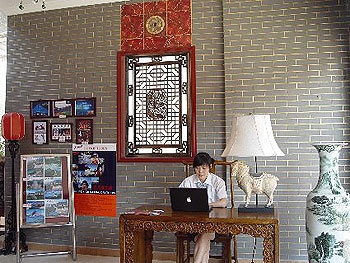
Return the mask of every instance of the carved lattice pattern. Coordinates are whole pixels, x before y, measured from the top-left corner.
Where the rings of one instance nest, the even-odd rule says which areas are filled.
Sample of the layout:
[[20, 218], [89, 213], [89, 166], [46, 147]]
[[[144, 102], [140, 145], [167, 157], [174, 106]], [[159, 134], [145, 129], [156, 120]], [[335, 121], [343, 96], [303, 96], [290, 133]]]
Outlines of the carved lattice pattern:
[[128, 154], [161, 154], [166, 153], [171, 154], [182, 153], [186, 153], [188, 149], [188, 128], [187, 121], [189, 97], [187, 88], [189, 87], [188, 80], [189, 73], [188, 64], [189, 57], [187, 53], [182, 54], [157, 56], [127, 56], [127, 64], [128, 110], [127, 126]]

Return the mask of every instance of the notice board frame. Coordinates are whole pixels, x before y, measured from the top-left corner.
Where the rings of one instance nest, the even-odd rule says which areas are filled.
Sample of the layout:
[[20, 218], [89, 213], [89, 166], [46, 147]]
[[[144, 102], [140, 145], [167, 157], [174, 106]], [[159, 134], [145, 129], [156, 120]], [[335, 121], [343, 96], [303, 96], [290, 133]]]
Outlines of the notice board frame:
[[66, 253], [72, 255], [72, 259], [75, 261], [77, 256], [76, 247], [76, 219], [74, 207], [74, 194], [70, 178], [71, 174], [70, 167], [71, 167], [70, 154], [32, 154], [28, 155], [21, 155], [20, 160], [20, 179], [18, 189], [19, 193], [17, 215], [17, 236], [22, 228], [65, 227], [63, 226], [71, 227], [71, 243], [72, 251], [25, 254], [21, 255], [20, 249], [17, 249], [17, 258], [19, 262], [21, 257], [28, 257], [43, 256]]

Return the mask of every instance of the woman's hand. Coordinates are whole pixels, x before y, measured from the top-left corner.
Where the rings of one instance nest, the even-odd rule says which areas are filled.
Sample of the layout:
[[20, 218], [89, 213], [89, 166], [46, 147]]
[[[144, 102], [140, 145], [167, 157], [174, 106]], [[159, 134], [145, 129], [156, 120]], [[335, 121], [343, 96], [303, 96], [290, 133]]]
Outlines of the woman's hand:
[[227, 198], [224, 198], [220, 199], [217, 201], [209, 204], [209, 207], [216, 207], [225, 208], [227, 206], [228, 202]]

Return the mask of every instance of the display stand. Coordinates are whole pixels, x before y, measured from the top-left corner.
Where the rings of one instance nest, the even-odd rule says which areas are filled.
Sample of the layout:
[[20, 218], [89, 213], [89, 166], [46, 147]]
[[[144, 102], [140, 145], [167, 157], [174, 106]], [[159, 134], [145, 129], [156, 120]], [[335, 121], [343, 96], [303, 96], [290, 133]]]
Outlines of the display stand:
[[[21, 164], [20, 183], [16, 186], [17, 205], [17, 226], [16, 233], [17, 237], [16, 262], [20, 263], [22, 258], [30, 257], [49, 256], [66, 255], [71, 254], [73, 260], [77, 260], [76, 245], [76, 227], [74, 205], [74, 195], [70, 180], [70, 154], [36, 154], [34, 155], [21, 155]], [[19, 241], [21, 229], [30, 228], [44, 228], [47, 227], [71, 227], [71, 251], [46, 252], [40, 253], [21, 253]]]

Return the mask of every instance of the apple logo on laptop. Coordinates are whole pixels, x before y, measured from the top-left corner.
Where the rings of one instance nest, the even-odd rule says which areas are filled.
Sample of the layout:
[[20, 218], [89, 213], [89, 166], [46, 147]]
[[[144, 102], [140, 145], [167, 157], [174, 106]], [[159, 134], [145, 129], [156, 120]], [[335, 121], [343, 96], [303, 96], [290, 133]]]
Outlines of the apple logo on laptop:
[[189, 203], [192, 202], [191, 197], [187, 197], [186, 201]]

